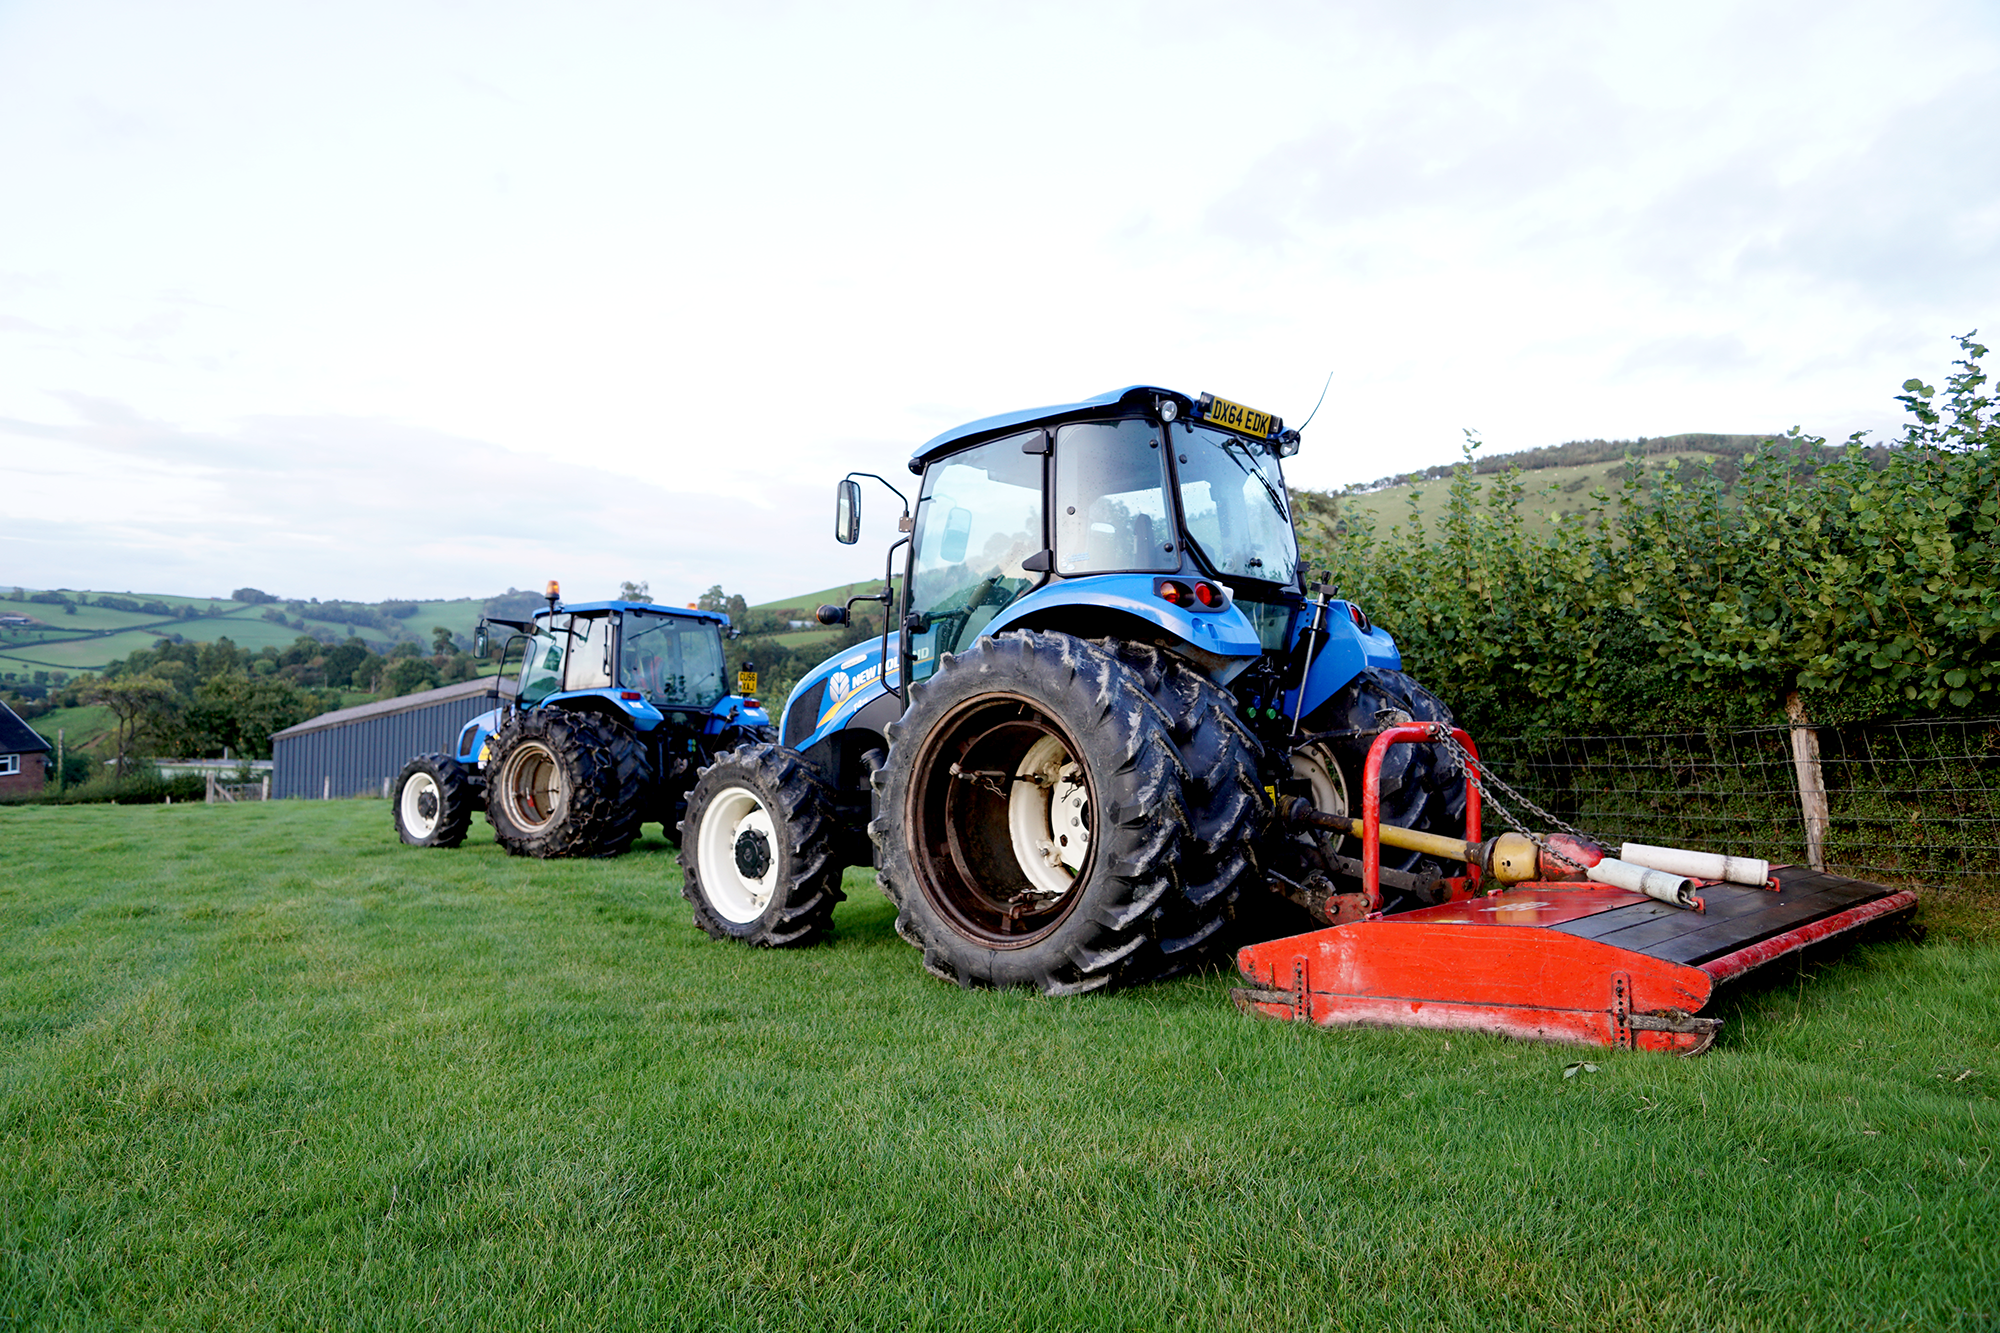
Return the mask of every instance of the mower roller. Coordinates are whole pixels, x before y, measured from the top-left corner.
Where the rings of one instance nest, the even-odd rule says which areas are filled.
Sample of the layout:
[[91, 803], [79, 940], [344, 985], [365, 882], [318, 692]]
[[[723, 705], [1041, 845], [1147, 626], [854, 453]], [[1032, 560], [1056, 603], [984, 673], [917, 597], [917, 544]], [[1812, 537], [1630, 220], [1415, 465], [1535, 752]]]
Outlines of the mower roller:
[[[1243, 1012], [1328, 1026], [1381, 1025], [1482, 1032], [1527, 1039], [1697, 1055], [1713, 1043], [1722, 1021], [1704, 1013], [1721, 986], [1824, 940], [1912, 913], [1915, 894], [1819, 871], [1626, 844], [1620, 860], [1577, 838], [1507, 835], [1481, 842], [1477, 753], [1464, 731], [1451, 731], [1467, 757], [1467, 837], [1459, 841], [1380, 823], [1380, 771], [1386, 751], [1398, 744], [1442, 741], [1438, 724], [1391, 726], [1373, 741], [1363, 776], [1363, 819], [1351, 822], [1290, 803], [1279, 814], [1297, 826], [1331, 828], [1362, 837], [1366, 918], [1246, 947], [1237, 956], [1247, 986], [1231, 992]], [[1380, 914], [1379, 853], [1385, 843], [1466, 862], [1466, 876], [1445, 881], [1450, 901], [1391, 916]], [[1674, 872], [1685, 865], [1742, 878], [1767, 873], [1759, 885], [1697, 879]], [[1506, 887], [1482, 893], [1487, 876]]]

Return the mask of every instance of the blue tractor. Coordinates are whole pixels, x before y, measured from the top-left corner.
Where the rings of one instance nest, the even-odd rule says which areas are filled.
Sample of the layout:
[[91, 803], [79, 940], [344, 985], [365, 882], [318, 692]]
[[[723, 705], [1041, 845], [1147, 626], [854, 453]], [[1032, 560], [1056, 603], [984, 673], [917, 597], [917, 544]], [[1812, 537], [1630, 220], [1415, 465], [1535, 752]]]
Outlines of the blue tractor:
[[[1202, 965], [1223, 945], [1352, 917], [1360, 868], [1356, 844], [1274, 818], [1281, 801], [1337, 815], [1360, 814], [1360, 769], [1373, 737], [1397, 722], [1451, 720], [1445, 706], [1402, 672], [1395, 642], [1325, 583], [1307, 587], [1280, 463], [1299, 443], [1277, 418], [1215, 397], [1137, 385], [1080, 402], [989, 417], [939, 435], [911, 458], [918, 498], [904, 504], [881, 593], [819, 610], [822, 623], [845, 624], [854, 601], [878, 600], [890, 611], [881, 640], [844, 650], [805, 676], [787, 699], [780, 737], [720, 755], [689, 791], [679, 858], [697, 923], [716, 936], [772, 946], [811, 943], [829, 928], [843, 866], [873, 863], [897, 911], [897, 928], [935, 974], [965, 984], [1071, 993], [1141, 982]], [[1463, 829], [1464, 780], [1437, 744], [1395, 748], [1380, 779], [1384, 822], [1453, 834]], [[1442, 865], [1385, 846], [1380, 892], [1387, 912], [1441, 899]], [[852, 473], [837, 488], [836, 540], [859, 540], [862, 476]]]
[[722, 613], [622, 601], [562, 605], [554, 581], [548, 586], [548, 608], [528, 620], [482, 619], [475, 634], [475, 656], [488, 655], [491, 625], [510, 631], [501, 649], [501, 676], [508, 679], [509, 658], [520, 652], [511, 700], [464, 725], [452, 755], [426, 754], [409, 761], [397, 781], [392, 814], [401, 841], [426, 848], [462, 844], [474, 810], [484, 809], [499, 843], [511, 853], [538, 857], [619, 855], [629, 847], [645, 822], [660, 822], [671, 839], [677, 835], [686, 795], [698, 770], [724, 752], [777, 736], [755, 691], [755, 671], [746, 663], [731, 691], [723, 650], [730, 619]]

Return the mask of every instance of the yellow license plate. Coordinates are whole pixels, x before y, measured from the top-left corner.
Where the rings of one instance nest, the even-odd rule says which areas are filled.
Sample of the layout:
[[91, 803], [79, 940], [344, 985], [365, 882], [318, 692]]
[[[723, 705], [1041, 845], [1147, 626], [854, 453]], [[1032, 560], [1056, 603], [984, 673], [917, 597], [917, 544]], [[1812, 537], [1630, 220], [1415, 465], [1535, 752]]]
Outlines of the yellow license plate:
[[1205, 414], [1208, 420], [1224, 427], [1260, 438], [1269, 437], [1274, 419], [1271, 415], [1218, 397], [1208, 396]]
[[758, 675], [753, 672], [739, 672], [737, 694], [746, 696], [756, 694], [758, 689]]

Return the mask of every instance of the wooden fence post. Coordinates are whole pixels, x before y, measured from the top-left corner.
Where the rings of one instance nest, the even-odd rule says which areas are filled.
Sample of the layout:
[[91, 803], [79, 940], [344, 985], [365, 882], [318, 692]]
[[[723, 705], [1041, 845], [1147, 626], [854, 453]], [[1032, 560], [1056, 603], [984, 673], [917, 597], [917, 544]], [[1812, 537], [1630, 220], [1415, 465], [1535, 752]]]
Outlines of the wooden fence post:
[[1808, 863], [1813, 870], [1825, 870], [1825, 844], [1830, 822], [1830, 809], [1826, 794], [1816, 731], [1808, 721], [1799, 692], [1793, 691], [1786, 698], [1786, 709], [1790, 724], [1790, 740], [1806, 837]]
[[214, 772], [210, 770], [205, 772], [205, 804], [212, 805], [217, 803], [217, 786]]

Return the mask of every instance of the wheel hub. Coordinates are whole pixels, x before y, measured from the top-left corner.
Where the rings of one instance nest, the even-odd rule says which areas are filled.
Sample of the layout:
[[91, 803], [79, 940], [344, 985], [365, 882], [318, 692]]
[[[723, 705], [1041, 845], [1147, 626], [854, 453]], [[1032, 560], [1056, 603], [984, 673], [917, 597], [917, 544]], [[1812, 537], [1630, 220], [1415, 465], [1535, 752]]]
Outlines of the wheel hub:
[[770, 869], [773, 859], [769, 839], [762, 829], [752, 827], [742, 829], [737, 836], [734, 846], [734, 858], [737, 869], [746, 879], [761, 881]]
[[425, 820], [431, 820], [435, 818], [438, 812], [438, 802], [435, 793], [429, 790], [425, 790], [419, 793], [416, 803], [418, 814]]
[[988, 947], [1016, 948], [1030, 944], [1059, 927], [1079, 900], [1092, 866], [1092, 823], [1096, 816], [1081, 747], [1048, 715], [1027, 699], [1003, 695], [973, 703], [937, 726], [917, 761], [913, 786], [923, 794], [914, 813], [920, 890], [968, 937]]

